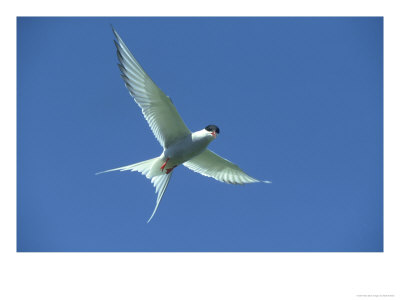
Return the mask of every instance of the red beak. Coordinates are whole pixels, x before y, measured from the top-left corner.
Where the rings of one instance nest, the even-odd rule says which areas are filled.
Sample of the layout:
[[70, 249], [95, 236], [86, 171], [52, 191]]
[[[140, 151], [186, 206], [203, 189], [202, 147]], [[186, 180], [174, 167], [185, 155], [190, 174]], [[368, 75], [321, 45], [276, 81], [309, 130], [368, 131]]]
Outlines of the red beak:
[[214, 130], [211, 134], [215, 137], [216, 137], [216, 134]]

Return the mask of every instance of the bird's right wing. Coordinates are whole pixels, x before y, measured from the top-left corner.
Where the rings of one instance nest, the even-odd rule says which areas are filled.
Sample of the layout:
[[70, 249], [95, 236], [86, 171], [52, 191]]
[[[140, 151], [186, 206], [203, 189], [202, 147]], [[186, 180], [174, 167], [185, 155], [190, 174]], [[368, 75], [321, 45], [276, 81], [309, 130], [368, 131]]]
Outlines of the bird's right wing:
[[143, 114], [155, 136], [161, 145], [166, 148], [176, 141], [191, 133], [178, 113], [170, 98], [163, 93], [146, 73], [134, 57], [113, 27], [113, 31], [116, 38], [115, 44], [117, 49], [117, 54], [120, 64], [118, 65], [121, 71], [121, 75], [131, 95], [142, 110]]
[[205, 151], [186, 162], [183, 165], [188, 168], [195, 172], [199, 173], [205, 176], [211, 177], [219, 181], [228, 183], [233, 184], [244, 184], [249, 183], [260, 182], [271, 183], [268, 181], [262, 181], [254, 178], [248, 175], [244, 172], [235, 164], [221, 157], [215, 153], [207, 149]]

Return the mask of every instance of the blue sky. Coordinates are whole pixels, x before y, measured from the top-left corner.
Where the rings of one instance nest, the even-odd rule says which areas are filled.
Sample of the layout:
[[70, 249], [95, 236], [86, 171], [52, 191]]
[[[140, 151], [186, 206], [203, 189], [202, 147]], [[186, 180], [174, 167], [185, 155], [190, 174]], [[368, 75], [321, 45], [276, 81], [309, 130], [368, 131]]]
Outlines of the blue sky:
[[[383, 18], [18, 18], [17, 24], [17, 251], [383, 251]], [[112, 173], [95, 176], [96, 172], [137, 162], [159, 155], [162, 150], [120, 78], [110, 24], [114, 26], [137, 59], [160, 88], [171, 98], [189, 128], [195, 131], [216, 123], [222, 132], [209, 148], [236, 163], [249, 174], [260, 179], [271, 180], [273, 184], [227, 185], [191, 172], [182, 166], [176, 169], [156, 215], [150, 223], [145, 224], [155, 205], [156, 194], [150, 182], [138, 173]]]

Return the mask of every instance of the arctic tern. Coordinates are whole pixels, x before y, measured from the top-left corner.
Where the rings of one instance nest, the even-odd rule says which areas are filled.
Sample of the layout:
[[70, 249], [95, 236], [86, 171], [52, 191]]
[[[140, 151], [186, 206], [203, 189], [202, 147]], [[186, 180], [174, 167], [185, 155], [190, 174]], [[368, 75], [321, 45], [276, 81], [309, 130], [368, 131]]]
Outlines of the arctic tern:
[[170, 180], [174, 169], [181, 164], [193, 171], [205, 176], [211, 177], [219, 181], [231, 184], [242, 184], [260, 182], [270, 183], [270, 181], [261, 181], [246, 174], [235, 164], [221, 157], [207, 148], [210, 143], [219, 136], [220, 130], [216, 125], [208, 125], [204, 129], [194, 132], [190, 131], [178, 113], [170, 98], [163, 93], [146, 73], [137, 61], [114, 28], [112, 28], [115, 38], [114, 42], [117, 49], [118, 65], [125, 84], [130, 94], [139, 106], [153, 133], [163, 148], [163, 151], [160, 156], [144, 161], [129, 165], [97, 173], [97, 174], [114, 171], [136, 171], [146, 176], [154, 185], [157, 195], [156, 204], [152, 214], [147, 222], [151, 221], [156, 212]]

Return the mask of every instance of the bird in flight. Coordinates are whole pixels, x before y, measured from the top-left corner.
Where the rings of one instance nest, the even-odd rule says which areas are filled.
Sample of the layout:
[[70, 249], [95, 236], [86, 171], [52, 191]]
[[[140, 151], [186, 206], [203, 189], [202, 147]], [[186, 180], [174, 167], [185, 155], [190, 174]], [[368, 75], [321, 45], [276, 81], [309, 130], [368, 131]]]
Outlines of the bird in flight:
[[174, 169], [181, 164], [193, 171], [205, 176], [214, 178], [219, 181], [231, 184], [242, 184], [260, 182], [270, 183], [270, 181], [261, 181], [246, 174], [235, 164], [223, 158], [207, 148], [210, 143], [219, 136], [220, 130], [216, 125], [208, 125], [204, 129], [194, 132], [190, 131], [178, 113], [170, 98], [163, 93], [146, 73], [137, 61], [114, 28], [112, 28], [115, 38], [114, 42], [117, 49], [118, 64], [122, 77], [129, 92], [141, 109], [143, 114], [155, 136], [163, 148], [161, 155], [154, 158], [133, 164], [97, 173], [97, 174], [114, 171], [136, 171], [146, 176], [154, 185], [157, 195], [156, 205], [148, 221], [149, 223], [155, 214], [173, 173]]

